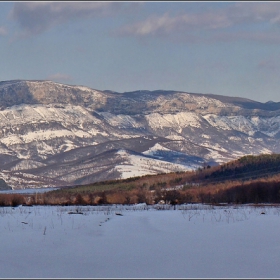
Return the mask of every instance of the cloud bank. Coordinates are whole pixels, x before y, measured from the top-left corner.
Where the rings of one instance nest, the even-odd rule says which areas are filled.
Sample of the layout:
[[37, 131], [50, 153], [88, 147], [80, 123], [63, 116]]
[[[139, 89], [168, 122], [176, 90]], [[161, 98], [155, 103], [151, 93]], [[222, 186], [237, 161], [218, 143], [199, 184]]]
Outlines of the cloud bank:
[[14, 5], [12, 10], [9, 15], [10, 19], [15, 20], [19, 25], [21, 29], [21, 36], [30, 36], [39, 34], [55, 26], [66, 22], [80, 19], [100, 17], [108, 16], [113, 14], [120, 10], [122, 6], [122, 3], [116, 2], [16, 2]]
[[[278, 30], [275, 32], [258, 29], [260, 23], [265, 23], [268, 28], [274, 27], [279, 28], [280, 18], [280, 2], [257, 3], [251, 2], [247, 3], [236, 3], [225, 8], [215, 9], [211, 9], [198, 13], [181, 13], [173, 16], [168, 12], [162, 15], [152, 15], [142, 21], [136, 22], [122, 27], [117, 33], [119, 36], [150, 37], [163, 37], [168, 38], [180, 34], [194, 41], [202, 41], [198, 39], [207, 33], [209, 35], [203, 39], [224, 41], [243, 40], [260, 41], [274, 43], [278, 43], [280, 38]], [[249, 31], [246, 32], [247, 27]]]

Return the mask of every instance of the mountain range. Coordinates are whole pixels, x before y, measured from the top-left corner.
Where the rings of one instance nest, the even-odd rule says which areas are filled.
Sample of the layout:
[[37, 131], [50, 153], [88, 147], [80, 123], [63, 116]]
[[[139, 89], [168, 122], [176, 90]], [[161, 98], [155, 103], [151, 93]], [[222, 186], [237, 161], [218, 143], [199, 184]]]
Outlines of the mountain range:
[[[193, 170], [206, 165], [217, 165], [249, 154], [280, 153], [280, 102], [271, 102], [263, 103], [239, 97], [161, 90], [152, 91], [144, 90], [120, 93], [107, 90], [98, 90], [87, 87], [62, 84], [43, 80], [13, 80], [0, 82], [0, 179], [13, 189], [66, 186], [92, 183], [98, 181], [132, 177], [153, 174]], [[4, 183], [0, 187], [5, 188]]]

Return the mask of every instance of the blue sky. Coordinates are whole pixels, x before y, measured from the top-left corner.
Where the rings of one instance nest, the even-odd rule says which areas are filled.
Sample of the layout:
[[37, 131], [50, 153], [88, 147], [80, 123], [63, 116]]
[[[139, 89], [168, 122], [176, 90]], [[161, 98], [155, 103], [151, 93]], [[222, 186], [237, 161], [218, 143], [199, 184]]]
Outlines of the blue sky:
[[243, 97], [262, 102], [273, 101], [280, 103], [280, 2], [117, 2], [55, 2], [0, 2], [0, 51], [1, 57], [0, 80], [26, 79], [31, 80], [51, 80], [66, 84], [87, 86], [95, 89], [122, 92], [138, 90], [175, 90], [188, 92], [205, 93]]

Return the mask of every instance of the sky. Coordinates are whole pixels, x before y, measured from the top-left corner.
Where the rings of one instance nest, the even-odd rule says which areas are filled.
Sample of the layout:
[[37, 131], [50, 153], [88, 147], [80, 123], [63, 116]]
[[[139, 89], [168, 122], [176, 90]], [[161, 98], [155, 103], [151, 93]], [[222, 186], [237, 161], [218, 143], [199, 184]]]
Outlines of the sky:
[[94, 89], [121, 92], [140, 90], [172, 90], [197, 93], [207, 93], [246, 98], [261, 102], [273, 101], [280, 102], [280, 47], [280, 2], [274, 2], [194, 1], [164, 1], [160, 2], [114, 1], [40, 2], [0, 2], [0, 52], [1, 56], [0, 81], [19, 79], [28, 80], [48, 80], [71, 85], [83, 85]]

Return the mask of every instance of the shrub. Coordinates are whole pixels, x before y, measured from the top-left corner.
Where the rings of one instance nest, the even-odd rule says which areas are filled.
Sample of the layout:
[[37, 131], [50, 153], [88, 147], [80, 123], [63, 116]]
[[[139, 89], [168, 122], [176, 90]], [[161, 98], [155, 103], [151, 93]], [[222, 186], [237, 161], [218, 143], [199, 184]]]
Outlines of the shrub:
[[11, 197], [10, 204], [11, 206], [15, 207], [17, 206], [25, 203], [24, 197], [21, 195], [17, 194], [13, 194]]

